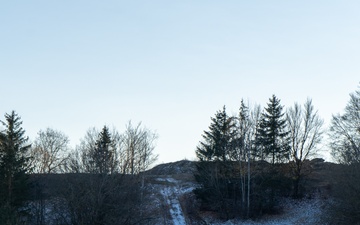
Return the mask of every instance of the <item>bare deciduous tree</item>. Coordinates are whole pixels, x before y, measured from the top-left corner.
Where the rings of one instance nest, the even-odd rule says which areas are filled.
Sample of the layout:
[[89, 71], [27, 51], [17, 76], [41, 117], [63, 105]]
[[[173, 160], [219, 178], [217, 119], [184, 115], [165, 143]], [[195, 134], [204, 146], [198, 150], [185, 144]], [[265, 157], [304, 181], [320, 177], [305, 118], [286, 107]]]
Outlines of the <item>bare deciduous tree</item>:
[[90, 174], [70, 174], [67, 179], [65, 188], [63, 192], [64, 202], [68, 209], [68, 214], [63, 217], [71, 218], [71, 224], [86, 224], [90, 225], [107, 224], [111, 225], [120, 224], [141, 224], [137, 221], [141, 220], [139, 213], [140, 196], [138, 180], [136, 176], [130, 176], [119, 174], [104, 174], [100, 175]]
[[124, 133], [120, 134], [114, 129], [110, 133], [106, 127], [100, 132], [94, 128], [89, 129], [81, 143], [73, 153], [71, 158], [68, 163], [68, 171], [77, 173], [78, 178], [70, 181], [65, 195], [65, 200], [70, 211], [70, 217], [74, 223], [89, 224], [140, 224], [140, 220], [144, 217], [141, 213], [142, 196], [143, 188], [139, 185], [141, 177], [137, 174], [147, 169], [157, 158], [153, 151], [156, 134], [145, 128], [142, 128], [140, 123], [134, 128], [129, 121]]
[[251, 139], [252, 141], [251, 150], [250, 155], [251, 153], [251, 159], [255, 161], [257, 159], [264, 160], [263, 152], [258, 144], [259, 141], [257, 140], [258, 136], [258, 129], [260, 124], [261, 118], [262, 110], [260, 105], [254, 105], [251, 111], [250, 112], [250, 119], [252, 124], [250, 132]]
[[343, 115], [337, 114], [338, 115], [333, 115], [332, 122], [330, 129], [330, 146], [332, 151], [332, 155], [337, 161], [341, 163], [348, 164], [356, 163], [360, 162], [360, 89], [354, 93], [350, 94], [350, 100], [346, 106], [345, 111]]
[[40, 130], [36, 139], [34, 143], [34, 146], [32, 150], [32, 154], [35, 172], [38, 173], [54, 173], [63, 171], [63, 166], [65, 165], [65, 161], [68, 159], [69, 141], [68, 137], [62, 132], [51, 128], [47, 128], [46, 130]]
[[[157, 138], [157, 134], [146, 128], [142, 127], [140, 123], [135, 127], [129, 122], [124, 133], [120, 134], [114, 128], [110, 133], [112, 141], [111, 146], [112, 155], [110, 164], [109, 165], [110, 173], [137, 174], [144, 171], [149, 168], [150, 165], [156, 161], [158, 155], [154, 154], [155, 142]], [[72, 154], [67, 164], [67, 168], [69, 172], [75, 172], [79, 173], [83, 172], [90, 173], [94, 173], [94, 152], [97, 148], [100, 132], [95, 128], [90, 128], [87, 132], [81, 143]]]
[[321, 141], [322, 137], [323, 131], [322, 132], [323, 121], [318, 115], [317, 111], [315, 111], [312, 102], [312, 100], [308, 99], [302, 108], [299, 104], [295, 103], [293, 107], [288, 110], [287, 115], [288, 129], [289, 127], [291, 149], [290, 156], [292, 160], [291, 164], [294, 177], [294, 196], [297, 197], [299, 196], [299, 188], [300, 182], [303, 176], [303, 167], [305, 160], [309, 159], [309, 157], [315, 154]]
[[237, 156], [236, 160], [239, 162], [240, 180], [241, 198], [242, 204], [241, 204], [244, 209], [246, 208], [246, 217], [249, 217], [250, 211], [250, 206], [251, 172], [251, 152], [255, 141], [256, 125], [260, 114], [259, 107], [255, 106], [254, 109], [249, 112], [249, 106], [245, 105], [242, 99], [241, 103], [237, 126], [237, 136], [238, 134], [237, 143]]
[[121, 153], [120, 154], [121, 158], [120, 159], [123, 173], [136, 174], [144, 171], [149, 168], [149, 166], [157, 160], [157, 156], [158, 155], [154, 154], [155, 143], [154, 143], [157, 138], [157, 134], [146, 128], [141, 126], [141, 123], [134, 127], [130, 120], [126, 127], [126, 129], [121, 139], [122, 141]]
[[[119, 136], [118, 132], [114, 128], [111, 133], [105, 125], [103, 131], [98, 131], [95, 127], [91, 128], [86, 132], [85, 136], [81, 141], [80, 145], [77, 146], [75, 151], [72, 152], [70, 157], [67, 163], [67, 168], [68, 172], [83, 173], [102, 173], [106, 171], [105, 173], [114, 173], [119, 171], [118, 166], [117, 156], [119, 151], [119, 146], [118, 142]], [[104, 134], [108, 140], [104, 141]], [[101, 143], [105, 141], [107, 143]]]

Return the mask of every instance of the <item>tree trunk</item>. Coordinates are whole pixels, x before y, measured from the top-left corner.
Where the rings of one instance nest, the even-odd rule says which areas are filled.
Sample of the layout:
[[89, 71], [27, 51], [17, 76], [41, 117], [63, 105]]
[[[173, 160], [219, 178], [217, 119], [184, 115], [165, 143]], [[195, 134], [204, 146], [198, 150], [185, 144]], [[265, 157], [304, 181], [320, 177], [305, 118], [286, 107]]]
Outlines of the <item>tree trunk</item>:
[[250, 214], [250, 182], [251, 178], [250, 169], [250, 151], [248, 148], [248, 172], [247, 170], [248, 174], [248, 180], [247, 180], [248, 182], [247, 189], [248, 187], [247, 192], [247, 218], [249, 218]]

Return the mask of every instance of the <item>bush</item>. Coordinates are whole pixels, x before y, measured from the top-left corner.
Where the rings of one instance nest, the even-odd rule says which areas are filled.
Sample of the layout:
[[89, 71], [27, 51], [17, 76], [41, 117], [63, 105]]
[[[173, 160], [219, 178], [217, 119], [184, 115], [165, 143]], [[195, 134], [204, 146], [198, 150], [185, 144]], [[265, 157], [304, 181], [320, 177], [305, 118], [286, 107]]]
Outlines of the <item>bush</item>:
[[[238, 164], [234, 162], [200, 162], [198, 165], [198, 173], [194, 176], [201, 187], [194, 190], [195, 195], [200, 201], [200, 208], [204, 211], [212, 211], [217, 213], [219, 217], [226, 220], [237, 217], [246, 218], [246, 217], [257, 218], [264, 214], [270, 214], [278, 212], [278, 198], [290, 196], [291, 193], [292, 181], [287, 174], [283, 164], [279, 164], [271, 165], [265, 162], [255, 162], [253, 166], [250, 190], [250, 210], [247, 214], [247, 205], [242, 200], [242, 190]], [[245, 192], [248, 188], [246, 184]]]
[[333, 194], [334, 200], [329, 209], [329, 216], [328, 220], [331, 221], [331, 224], [360, 224], [360, 163], [349, 165], [344, 165], [339, 167], [337, 171], [333, 171], [333, 184], [332, 182], [333, 190]]

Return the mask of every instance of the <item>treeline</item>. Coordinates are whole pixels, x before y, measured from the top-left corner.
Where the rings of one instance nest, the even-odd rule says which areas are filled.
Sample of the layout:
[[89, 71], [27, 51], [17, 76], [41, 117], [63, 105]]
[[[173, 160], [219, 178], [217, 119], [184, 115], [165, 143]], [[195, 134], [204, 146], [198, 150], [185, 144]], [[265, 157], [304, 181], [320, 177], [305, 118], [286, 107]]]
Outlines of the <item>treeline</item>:
[[137, 174], [147, 169], [157, 158], [153, 151], [157, 137], [156, 133], [144, 127], [140, 123], [134, 127], [129, 121], [124, 132], [120, 134], [115, 128], [111, 129], [105, 125], [100, 132], [96, 127], [88, 129], [88, 130], [78, 146], [72, 151], [69, 146], [69, 139], [63, 132], [49, 128], [39, 131], [30, 151], [31, 162], [34, 173], [90, 173], [111, 174], [115, 173], [130, 174]]
[[[256, 218], [266, 213], [278, 213], [278, 201], [284, 197], [300, 198], [311, 195], [313, 190], [306, 186], [306, 180], [313, 170], [310, 160], [315, 158], [321, 147], [326, 146], [336, 161], [341, 164], [345, 165], [342, 170], [333, 172], [332, 186], [333, 190], [331, 194], [334, 199], [331, 205], [328, 220], [333, 224], [352, 224], [360, 222], [360, 194], [360, 187], [359, 183], [360, 173], [360, 91], [350, 94], [350, 99], [343, 114], [334, 115], [328, 132], [325, 133], [323, 122], [310, 99], [307, 99], [303, 105], [297, 103], [286, 109], [282, 106], [279, 98], [273, 95], [264, 109], [257, 105], [251, 107], [242, 101], [237, 115], [233, 116], [228, 114], [225, 106], [212, 117], [210, 127], [202, 134], [203, 138], [196, 150], [196, 154], [200, 162], [196, 179], [201, 186], [194, 191], [201, 204], [201, 210], [214, 211], [224, 220], [237, 217], [246, 218]], [[325, 145], [322, 141], [325, 135], [329, 136], [330, 142]]]
[[95, 128], [89, 129], [79, 145], [72, 151], [69, 146], [69, 139], [63, 132], [49, 128], [39, 131], [34, 143], [30, 144], [29, 140], [25, 135], [20, 116], [14, 110], [10, 114], [5, 114], [5, 120], [1, 122], [4, 128], [0, 133], [0, 224], [12, 225], [21, 224], [52, 224], [55, 220], [57, 224], [131, 224], [140, 223], [147, 220], [149, 216], [140, 208], [145, 200], [141, 172], [147, 170], [157, 157], [154, 153], [155, 144], [157, 134], [139, 124], [134, 126], [129, 122], [124, 133], [120, 133], [115, 129], [110, 130], [106, 125], [100, 131]]
[[[219, 212], [226, 220], [236, 216], [249, 217], [257, 217], [264, 213], [269, 213], [275, 210], [278, 194], [292, 196], [298, 198], [304, 194], [301, 189], [301, 182], [304, 176], [304, 162], [317, 151], [322, 135], [322, 121], [315, 110], [311, 100], [307, 100], [303, 106], [296, 104], [285, 113], [279, 99], [274, 94], [263, 111], [258, 105], [251, 109], [242, 102], [237, 116], [229, 116], [224, 105], [222, 110], [217, 112], [213, 118], [209, 130], [204, 132], [203, 138], [196, 150], [197, 156], [202, 163], [199, 164], [197, 179], [203, 186], [196, 191], [197, 196], [203, 200], [203, 206]], [[285, 168], [283, 163], [289, 163], [291, 168]]]
[[[200, 186], [194, 192], [200, 204], [199, 210], [213, 211], [223, 219], [238, 218], [256, 218], [268, 213], [277, 213], [279, 200], [284, 197], [302, 198], [313, 194], [306, 182], [313, 169], [310, 162], [322, 146], [326, 146], [334, 158], [341, 166], [335, 171], [331, 171], [331, 198], [327, 220], [334, 224], [358, 224], [360, 219], [360, 90], [351, 94], [344, 112], [333, 116], [329, 129], [325, 133], [323, 123], [310, 98], [301, 105], [297, 103], [285, 109], [279, 98], [273, 94], [264, 108], [258, 105], [250, 106], [241, 101], [237, 115], [228, 115], [225, 106], [212, 117], [210, 125], [196, 149], [196, 154], [199, 160], [195, 177]], [[139, 124], [134, 127], [129, 121], [123, 134], [106, 126], [100, 130], [93, 128], [88, 130], [78, 146], [74, 150], [69, 147], [69, 139], [63, 132], [49, 128], [40, 131], [32, 144], [25, 134], [20, 116], [13, 110], [1, 120], [0, 143], [0, 225], [35, 224], [33, 225], [54, 224], [150, 224], [156, 215], [148, 208], [143, 208], [148, 196], [144, 181], [143, 173], [158, 157], [153, 153], [157, 134]], [[321, 144], [325, 135], [329, 136], [329, 143]], [[198, 205], [191, 207], [196, 211]]]

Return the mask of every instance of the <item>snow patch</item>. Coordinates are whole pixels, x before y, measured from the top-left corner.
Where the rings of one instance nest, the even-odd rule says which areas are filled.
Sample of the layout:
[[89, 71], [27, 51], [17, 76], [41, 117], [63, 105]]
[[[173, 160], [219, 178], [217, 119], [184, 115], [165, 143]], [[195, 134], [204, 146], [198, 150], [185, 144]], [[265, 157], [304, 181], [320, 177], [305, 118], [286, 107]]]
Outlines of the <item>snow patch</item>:
[[194, 185], [187, 186], [181, 185], [179, 185], [180, 181], [170, 177], [166, 177], [168, 178], [159, 178], [156, 180], [161, 181], [166, 181], [176, 185], [172, 186], [162, 185], [160, 185], [160, 193], [163, 197], [169, 209], [169, 213], [171, 217], [172, 221], [174, 225], [186, 225], [186, 219], [185, 217], [179, 200], [181, 196], [192, 191], [194, 189]]
[[156, 181], [166, 182], [173, 183], [178, 183], [178, 181], [173, 178], [167, 177], [169, 178], [156, 178]]
[[208, 223], [216, 225], [233, 225], [237, 224], [248, 225], [301, 225], [305, 224], [312, 225], [324, 225], [324, 221], [321, 221], [321, 216], [324, 211], [323, 210], [326, 203], [323, 199], [316, 198], [312, 199], [298, 200], [288, 199], [284, 199], [281, 205], [284, 210], [281, 215], [267, 216], [258, 221], [254, 221], [248, 220], [244, 221], [235, 219], [224, 222], [220, 221], [207, 221]]
[[184, 216], [178, 197], [178, 192], [177, 188], [173, 187], [164, 187], [161, 191], [160, 193], [162, 194], [169, 207], [169, 211], [174, 225], [186, 225], [185, 217]]

